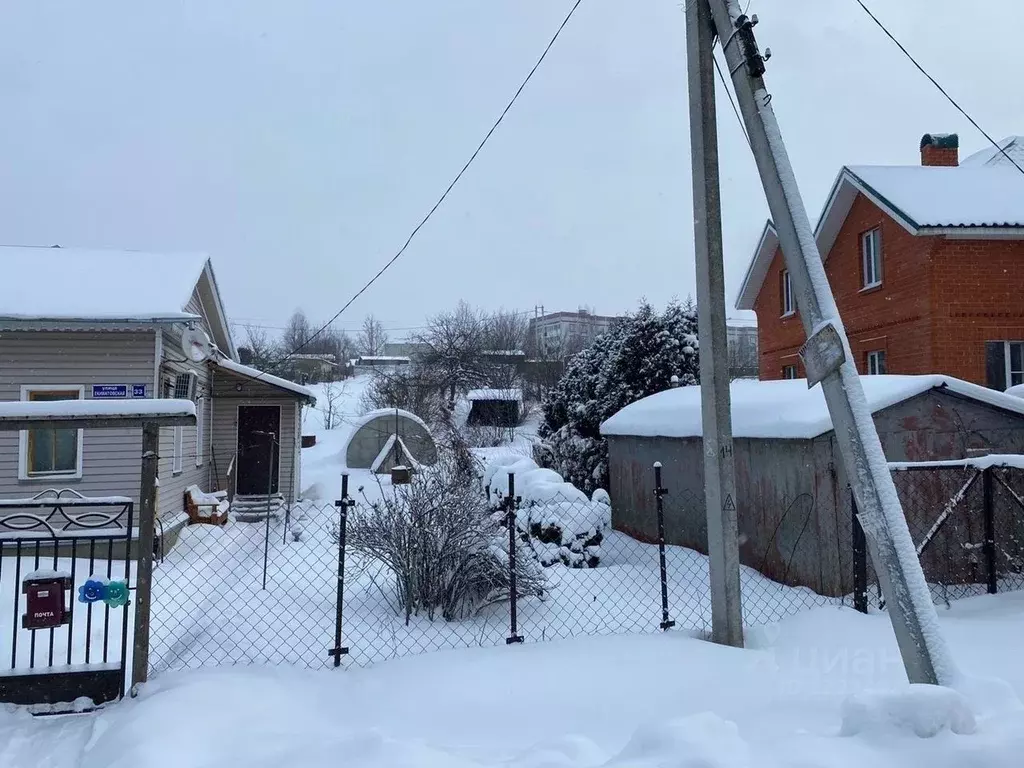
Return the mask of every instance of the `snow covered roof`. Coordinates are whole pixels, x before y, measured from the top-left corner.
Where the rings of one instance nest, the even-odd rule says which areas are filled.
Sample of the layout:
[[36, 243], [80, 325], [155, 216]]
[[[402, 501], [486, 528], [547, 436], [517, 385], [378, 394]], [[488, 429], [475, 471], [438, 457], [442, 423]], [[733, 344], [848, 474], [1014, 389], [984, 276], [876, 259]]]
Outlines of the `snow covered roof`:
[[414, 413], [402, 409], [394, 408], [386, 408], [369, 411], [356, 421], [350, 434], [349, 443], [360, 428], [378, 418], [384, 417], [393, 419], [397, 417], [410, 419], [419, 425], [429, 434], [431, 430], [424, 421]]
[[316, 404], [316, 396], [311, 389], [279, 377], [242, 364], [229, 359], [218, 356], [214, 361], [216, 365], [224, 369], [253, 380], [259, 380], [271, 386], [291, 392], [304, 398], [311, 404]]
[[895, 218], [902, 217], [911, 228], [1024, 227], [1024, 175], [1014, 167], [992, 166], [946, 167], [924, 166], [857, 166], [844, 169], [864, 186], [869, 197], [878, 197], [881, 207], [896, 214]]
[[407, 356], [373, 356], [365, 355], [358, 358], [358, 362], [382, 362], [403, 363], [407, 363], [411, 362], [411, 358]]
[[139, 398], [123, 400], [88, 399], [53, 401], [12, 401], [0, 402], [0, 430], [17, 430], [29, 428], [29, 421], [33, 427], [40, 425], [63, 426], [68, 422], [76, 422], [71, 426], [88, 427], [91, 423], [97, 426], [139, 426], [143, 422], [164, 422], [168, 424], [195, 424], [195, 405], [191, 400]]
[[[830, 431], [833, 427], [820, 386], [809, 390], [805, 379], [770, 381], [738, 380], [731, 383], [733, 434], [739, 438], [772, 438], [809, 439]], [[660, 392], [625, 407], [601, 425], [601, 434], [661, 437], [701, 437], [701, 386], [689, 386]], [[914, 376], [880, 375], [861, 377], [869, 409], [874, 413], [935, 388], [947, 388], [956, 394], [1024, 415], [1024, 400], [951, 377], [939, 375]]]
[[1024, 384], [1009, 387], [1005, 392], [1009, 395], [1015, 396], [1020, 398], [1024, 398]]
[[975, 153], [962, 160], [960, 164], [961, 167], [1008, 166], [1012, 168], [1013, 164], [1009, 158], [1024, 168], [1024, 136], [1008, 136], [997, 143], [999, 148], [990, 146]]
[[[841, 168], [815, 228], [815, 237], [822, 259], [826, 261], [857, 195], [861, 193], [913, 235], [955, 234], [972, 237], [1014, 234], [1024, 237], [1024, 174], [1005, 162], [954, 167], [918, 166], [855, 166]], [[736, 309], [752, 310], [779, 244], [775, 228], [770, 220], [763, 229], [737, 297]]]
[[467, 398], [470, 401], [522, 401], [522, 389], [476, 389], [468, 391]]
[[0, 257], [4, 278], [0, 283], [0, 319], [50, 321], [48, 320], [155, 322], [170, 322], [194, 319], [198, 316], [184, 311], [209, 260], [205, 254], [157, 254], [137, 252], [13, 246], [0, 246]]

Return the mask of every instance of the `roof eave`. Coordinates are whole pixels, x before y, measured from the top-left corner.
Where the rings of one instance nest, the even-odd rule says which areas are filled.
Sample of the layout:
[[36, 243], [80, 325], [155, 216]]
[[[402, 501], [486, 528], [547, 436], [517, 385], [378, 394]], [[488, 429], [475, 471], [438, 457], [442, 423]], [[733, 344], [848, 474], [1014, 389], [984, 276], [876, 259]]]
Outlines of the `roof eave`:
[[[768, 219], [765, 224], [737, 296], [735, 306], [736, 310], [753, 310], [767, 271], [767, 266], [763, 261], [766, 257], [769, 264], [778, 246], [777, 234], [772, 221]], [[763, 274], [756, 275], [757, 271]], [[765, 255], [766, 250], [771, 251]]]

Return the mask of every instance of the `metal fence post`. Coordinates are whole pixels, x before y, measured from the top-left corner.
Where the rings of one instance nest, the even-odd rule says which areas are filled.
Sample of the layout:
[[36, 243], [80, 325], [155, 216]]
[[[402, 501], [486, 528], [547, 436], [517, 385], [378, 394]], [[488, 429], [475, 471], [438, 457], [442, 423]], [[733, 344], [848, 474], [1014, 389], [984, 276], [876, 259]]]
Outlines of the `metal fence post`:
[[989, 594], [996, 594], [998, 590], [998, 579], [996, 562], [993, 479], [992, 475], [993, 469], [990, 467], [983, 470], [983, 500], [984, 540], [983, 549], [987, 580], [987, 590]]
[[271, 514], [271, 498], [273, 485], [274, 455], [274, 445], [275, 439], [272, 432], [268, 432], [268, 471], [267, 494], [267, 504], [265, 526], [265, 540], [263, 564], [262, 589], [266, 590], [269, 553], [270, 516]]
[[662, 487], [662, 465], [660, 461], [654, 463], [655, 483], [654, 495], [656, 499], [658, 534], [659, 558], [661, 593], [662, 619], [660, 627], [663, 631], [675, 626], [675, 622], [669, 619], [667, 573], [664, 516], [663, 497], [667, 492], [666, 488]]
[[852, 514], [851, 518], [852, 532], [853, 566], [853, 595], [854, 609], [862, 613], [868, 613], [867, 558], [867, 550], [865, 534], [859, 519], [856, 500], [851, 490], [850, 494]]
[[335, 639], [333, 648], [327, 654], [333, 657], [333, 667], [339, 667], [341, 663], [341, 656], [349, 654], [349, 648], [342, 645], [345, 557], [347, 520], [348, 512], [354, 501], [349, 498], [348, 492], [349, 474], [343, 472], [342, 479], [341, 499], [334, 503], [339, 510], [338, 547], [337, 578]]
[[525, 640], [518, 632], [517, 606], [518, 596], [517, 584], [516, 527], [516, 515], [517, 499], [515, 495], [515, 476], [513, 472], [508, 472], [508, 495], [506, 499], [507, 513], [507, 522], [509, 533], [510, 604], [510, 634], [506, 641], [507, 645], [521, 643]]
[[[153, 551], [155, 530], [157, 477], [159, 458], [160, 429], [156, 424], [144, 423], [143, 428], [142, 461], [137, 550], [138, 560], [136, 580], [132, 675], [132, 691], [134, 696], [136, 685], [146, 682], [148, 678]], [[130, 549], [130, 539], [125, 543]]]

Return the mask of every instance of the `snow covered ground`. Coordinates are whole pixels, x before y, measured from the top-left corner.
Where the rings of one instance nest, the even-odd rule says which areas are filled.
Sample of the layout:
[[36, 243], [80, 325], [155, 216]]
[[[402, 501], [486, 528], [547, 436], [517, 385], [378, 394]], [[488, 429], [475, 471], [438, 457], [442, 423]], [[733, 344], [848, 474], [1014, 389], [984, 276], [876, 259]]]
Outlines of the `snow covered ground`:
[[[263, 524], [231, 524], [223, 528], [200, 526], [185, 529], [179, 542], [155, 572], [151, 663], [157, 672], [229, 664], [292, 664], [316, 668], [330, 665], [336, 624], [337, 512], [332, 500], [339, 498], [345, 441], [359, 414], [359, 401], [366, 379], [347, 382], [345, 396], [338, 400], [337, 429], [323, 430], [322, 412], [307, 411], [303, 431], [317, 435], [317, 445], [303, 450], [303, 485], [310, 500], [294, 510], [291, 527], [302, 526], [299, 540], [286, 533], [284, 520], [271, 521], [268, 534]], [[658, 632], [662, 617], [658, 548], [613, 531], [602, 545], [600, 567], [574, 570], [560, 565], [546, 569], [547, 596], [520, 599], [517, 632], [530, 642], [589, 635]], [[451, 648], [504, 645], [511, 632], [508, 603], [493, 604], [469, 619], [452, 622], [413, 616], [408, 623], [389, 602], [391, 577], [374, 562], [367, 562], [348, 552], [344, 585], [343, 644], [350, 649], [344, 665], [364, 665], [392, 658]], [[709, 630], [711, 614], [706, 557], [681, 547], [669, 547], [666, 554], [669, 615], [680, 631], [699, 633]], [[747, 614], [754, 624], [774, 620], [827, 601], [807, 590], [778, 585], [750, 569], [743, 569], [743, 592]], [[389, 481], [362, 470], [350, 470], [350, 494], [362, 503], [371, 503], [389, 488]], [[518, 435], [511, 452], [528, 452], [528, 436]], [[505, 448], [479, 450], [482, 457], [511, 451]]]
[[[806, 609], [818, 597], [772, 583], [749, 569], [743, 573], [744, 594], [764, 600], [764, 590], [788, 617], [747, 631], [747, 650], [718, 647], [695, 637], [709, 619], [705, 558], [689, 550], [668, 549], [670, 612], [683, 631], [659, 632], [660, 594], [656, 549], [613, 533], [595, 570], [548, 569], [555, 583], [549, 600], [520, 603], [520, 627], [528, 642], [506, 647], [507, 608], [498, 606], [467, 624], [413, 622], [408, 628], [391, 613], [366, 564], [349, 562], [344, 641], [353, 648], [343, 670], [303, 668], [330, 664], [326, 651], [333, 642], [335, 552], [330, 501], [338, 495], [346, 429], [323, 430], [311, 411], [304, 431], [318, 434], [317, 447], [304, 450], [304, 484], [318, 500], [308, 506], [302, 538], [287, 541], [280, 522], [270, 529], [267, 589], [262, 589], [264, 528], [256, 524], [190, 528], [156, 573], [153, 662], [158, 669], [237, 663], [193, 671], [161, 671], [138, 697], [83, 716], [33, 719], [21, 711], [0, 711], [0, 768], [186, 768], [190, 766], [351, 766], [355, 768], [482, 768], [796, 768], [1018, 766], [1024, 749], [1024, 671], [1017, 649], [1024, 626], [1024, 592], [955, 601], [939, 618], [958, 664], [970, 678], [959, 691], [907, 686], [887, 615], [862, 615], [836, 604]], [[358, 416], [358, 380], [343, 407], [342, 425]], [[369, 476], [353, 472], [353, 491], [383, 492]]]
[[312, 672], [285, 668], [232, 668], [161, 675], [136, 698], [91, 715], [34, 720], [19, 713], [0, 713], [0, 765], [4, 768], [186, 768], [190, 766], [351, 766], [355, 768], [463, 768], [489, 766], [512, 768], [800, 768], [1016, 767], [1024, 750], [1024, 673], [1017, 650], [1024, 625], [1024, 595], [1017, 593], [964, 600], [940, 615], [943, 628], [965, 673], [1003, 677], [1007, 685], [975, 684], [966, 697], [907, 687], [891, 630], [885, 615], [864, 616], [843, 608], [818, 608], [748, 634], [748, 650], [725, 649], [680, 633], [587, 638], [519, 646], [441, 652], [382, 663], [366, 669]]

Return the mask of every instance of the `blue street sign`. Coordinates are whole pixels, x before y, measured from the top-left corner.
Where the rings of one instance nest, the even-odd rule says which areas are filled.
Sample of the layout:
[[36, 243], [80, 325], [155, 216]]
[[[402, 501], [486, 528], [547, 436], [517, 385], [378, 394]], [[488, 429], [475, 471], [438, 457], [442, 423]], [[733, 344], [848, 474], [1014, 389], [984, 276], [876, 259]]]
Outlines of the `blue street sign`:
[[132, 384], [131, 396], [134, 398], [146, 398], [146, 384]]
[[107, 399], [126, 398], [128, 393], [128, 389], [127, 385], [121, 384], [116, 385], [110, 384], [105, 385], [92, 385], [92, 399]]

